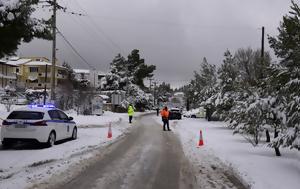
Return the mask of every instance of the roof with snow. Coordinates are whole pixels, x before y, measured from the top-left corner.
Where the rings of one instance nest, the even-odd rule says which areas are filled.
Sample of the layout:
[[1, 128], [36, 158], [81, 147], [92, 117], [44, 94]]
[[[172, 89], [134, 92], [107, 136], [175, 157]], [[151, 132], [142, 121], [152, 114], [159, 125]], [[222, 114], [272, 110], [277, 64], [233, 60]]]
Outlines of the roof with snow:
[[97, 74], [100, 75], [107, 75], [107, 73], [102, 71], [97, 71]]
[[47, 62], [41, 61], [32, 61], [25, 64], [31, 66], [35, 66], [46, 65], [51, 66], [52, 64]]
[[19, 59], [21, 58], [17, 59], [16, 57], [12, 58], [6, 62], [8, 63], [6, 64], [18, 66], [19, 65], [24, 64], [31, 61], [31, 59], [21, 59], [23, 58]]
[[84, 69], [73, 69], [75, 73], [82, 73], [89, 74], [90, 72], [90, 70]]
[[175, 95], [184, 95], [184, 92], [177, 92], [175, 93], [173, 94]]
[[0, 64], [8, 65], [11, 66], [16, 67], [16, 65], [8, 63], [7, 62], [6, 60], [0, 60]]
[[110, 97], [106, 95], [99, 95], [99, 97], [101, 97], [103, 99], [110, 99]]

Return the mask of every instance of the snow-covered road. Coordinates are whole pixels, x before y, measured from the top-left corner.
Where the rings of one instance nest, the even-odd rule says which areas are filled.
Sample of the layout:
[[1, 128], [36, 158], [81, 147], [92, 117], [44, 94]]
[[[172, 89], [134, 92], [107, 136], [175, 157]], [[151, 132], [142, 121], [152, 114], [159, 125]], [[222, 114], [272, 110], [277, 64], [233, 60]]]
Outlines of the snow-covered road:
[[[226, 166], [218, 162], [214, 162], [215, 171], [206, 172], [207, 168], [213, 169], [211, 162], [203, 161], [205, 165], [202, 174], [201, 180], [197, 180], [193, 167], [184, 155], [179, 139], [174, 132], [166, 131], [162, 131], [161, 122], [156, 116], [150, 115], [148, 116], [143, 116], [135, 122], [130, 134], [126, 135], [123, 139], [109, 146], [102, 151], [101, 150], [92, 158], [84, 164], [70, 169], [62, 174], [53, 176], [48, 182], [52, 184], [41, 184], [36, 186], [37, 188], [66, 189], [72, 188], [84, 189], [89, 188], [134, 189], [138, 189], [142, 188], [149, 189], [153, 188], [158, 189], [163, 189], [170, 188], [174, 189], [199, 188], [219, 188], [246, 189], [234, 175], [230, 170], [225, 170]], [[83, 168], [82, 171], [78, 171], [78, 168]]]

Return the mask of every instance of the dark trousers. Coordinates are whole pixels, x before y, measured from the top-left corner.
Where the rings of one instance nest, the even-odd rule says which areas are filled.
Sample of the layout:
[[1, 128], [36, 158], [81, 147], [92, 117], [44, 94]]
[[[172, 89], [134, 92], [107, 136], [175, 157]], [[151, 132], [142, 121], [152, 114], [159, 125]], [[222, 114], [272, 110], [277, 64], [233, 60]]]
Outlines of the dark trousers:
[[166, 119], [161, 120], [163, 121], [163, 130], [166, 130], [165, 126], [166, 127], [167, 125], [167, 129], [170, 130], [169, 125], [169, 121], [170, 120]]
[[132, 123], [132, 120], [133, 116], [129, 116], [129, 123]]

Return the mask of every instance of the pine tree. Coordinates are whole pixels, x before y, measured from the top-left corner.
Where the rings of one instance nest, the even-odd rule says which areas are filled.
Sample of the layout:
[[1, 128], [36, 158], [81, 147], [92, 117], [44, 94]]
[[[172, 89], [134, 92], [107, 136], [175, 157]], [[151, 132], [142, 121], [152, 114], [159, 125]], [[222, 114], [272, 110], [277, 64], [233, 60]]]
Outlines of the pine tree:
[[219, 69], [218, 70], [218, 74], [219, 82], [218, 84], [220, 89], [216, 95], [215, 102], [216, 112], [220, 118], [224, 120], [228, 117], [228, 111], [233, 107], [234, 99], [235, 101], [234, 96], [236, 89], [236, 79], [238, 74], [238, 70], [233, 56], [232, 55], [228, 49], [224, 54], [224, 58], [223, 63]]
[[278, 92], [284, 96], [280, 99], [279, 104], [286, 104], [286, 129], [284, 129], [280, 132], [279, 137], [275, 140], [273, 144], [278, 147], [280, 146], [294, 148], [300, 150], [300, 68], [300, 23], [300, 9], [298, 5], [293, 1], [292, 2], [291, 10], [289, 15], [285, 15], [278, 29], [279, 35], [275, 37], [269, 37], [269, 42], [275, 53], [281, 60], [280, 64], [281, 66], [280, 72], [275, 76], [276, 85], [280, 87]]
[[113, 59], [113, 60], [110, 64], [110, 72], [107, 76], [106, 74], [106, 80], [105, 89], [108, 90], [124, 90], [125, 87], [131, 83], [132, 83], [133, 77], [128, 74], [127, 67], [127, 63], [124, 57], [119, 54]]
[[137, 85], [142, 88], [145, 88], [144, 83], [144, 79], [153, 77], [153, 72], [156, 68], [157, 67], [153, 65], [149, 65], [145, 64], [145, 60], [140, 58], [139, 51], [140, 50], [134, 49], [128, 57], [128, 71], [130, 76], [133, 76], [133, 83]]
[[126, 95], [126, 99], [123, 103], [123, 107], [127, 107], [128, 103], [131, 103], [135, 105], [135, 108], [142, 110], [149, 107], [153, 105], [152, 98], [150, 98], [149, 94], [145, 93], [145, 87], [143, 81], [146, 77], [151, 77], [153, 76], [152, 72], [155, 70], [155, 66], [151, 65], [149, 66], [144, 63], [144, 59], [140, 59], [139, 51], [135, 49], [128, 56], [128, 60], [119, 54], [115, 57], [110, 65], [110, 72], [105, 78], [105, 83], [104, 90], [112, 90], [125, 91]]
[[159, 102], [163, 102], [164, 103], [168, 101], [171, 96], [173, 92], [172, 88], [171, 88], [170, 84], [163, 82], [156, 88], [157, 93], [156, 95]]
[[9, 56], [14, 54], [21, 42], [25, 42], [27, 43], [31, 41], [34, 37], [46, 39], [51, 40], [51, 34], [49, 26], [50, 26], [50, 20], [47, 21], [42, 19], [35, 19], [30, 16], [35, 12], [34, 4], [35, 6], [40, 0], [28, 0], [24, 1], [18, 0], [14, 2], [12, 1], [0, 0], [0, 58], [3, 58], [5, 56]]

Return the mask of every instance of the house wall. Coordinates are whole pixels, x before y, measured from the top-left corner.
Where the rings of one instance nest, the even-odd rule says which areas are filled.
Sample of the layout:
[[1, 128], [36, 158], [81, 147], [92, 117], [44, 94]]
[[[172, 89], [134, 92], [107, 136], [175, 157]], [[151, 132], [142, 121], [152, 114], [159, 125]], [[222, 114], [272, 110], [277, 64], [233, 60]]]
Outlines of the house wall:
[[16, 74], [14, 72], [13, 66], [5, 64], [6, 63], [1, 63], [0, 66], [0, 87], [3, 88], [4, 88], [8, 85], [12, 87], [16, 85]]
[[[51, 85], [51, 66], [47, 66], [47, 76], [46, 83], [45, 82], [46, 72], [46, 66], [44, 65], [39, 66], [23, 65], [23, 73], [21, 81], [26, 83], [25, 84], [26, 88], [40, 89], [44, 88], [45, 85], [46, 84], [48, 89]], [[59, 80], [63, 80], [67, 79], [67, 73], [65, 69], [58, 67], [57, 67], [55, 71], [56, 75], [55, 80], [56, 87], [59, 82]], [[33, 70], [29, 70], [32, 68], [37, 69], [37, 72], [30, 72]], [[36, 80], [32, 80], [35, 78], [36, 78]]]

